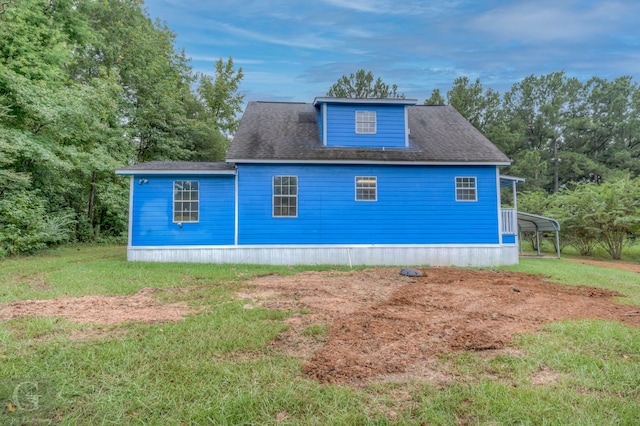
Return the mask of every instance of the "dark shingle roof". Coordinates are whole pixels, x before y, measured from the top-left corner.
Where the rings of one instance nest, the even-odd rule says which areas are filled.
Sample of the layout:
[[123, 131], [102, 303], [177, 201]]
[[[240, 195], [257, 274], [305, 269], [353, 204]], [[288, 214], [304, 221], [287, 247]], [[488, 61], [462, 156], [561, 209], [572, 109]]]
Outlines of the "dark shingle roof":
[[322, 144], [318, 122], [319, 112], [311, 103], [249, 102], [227, 155], [228, 161], [257, 160], [346, 161], [450, 162], [510, 163], [508, 158], [451, 106], [432, 106], [420, 105], [408, 106], [408, 122], [410, 133], [408, 148], [369, 148], [327, 147]]
[[139, 172], [186, 171], [205, 171], [214, 172], [233, 171], [235, 168], [235, 164], [226, 162], [189, 162], [183, 161], [179, 162], [163, 161], [153, 161], [129, 166], [117, 170], [117, 173], [122, 174], [126, 174], [126, 172], [141, 171]]

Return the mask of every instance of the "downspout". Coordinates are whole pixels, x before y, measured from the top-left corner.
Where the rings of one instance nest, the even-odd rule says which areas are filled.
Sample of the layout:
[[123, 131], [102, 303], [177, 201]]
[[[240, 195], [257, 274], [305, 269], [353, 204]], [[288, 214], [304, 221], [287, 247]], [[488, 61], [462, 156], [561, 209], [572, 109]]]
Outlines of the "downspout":
[[497, 165], [496, 168], [496, 184], [497, 206], [498, 228], [498, 242], [499, 246], [503, 247], [503, 230], [502, 215], [501, 198], [500, 175], [499, 170]]
[[133, 221], [134, 188], [135, 187], [134, 182], [134, 177], [133, 174], [130, 178], [130, 188], [129, 201], [128, 236], [128, 246], [132, 248]]
[[[513, 220], [516, 223], [512, 223], [513, 227], [514, 230], [518, 229], [517, 216], [518, 212], [517, 207], [517, 196], [516, 185], [517, 185], [516, 181], [512, 181], [513, 204], [513, 206], [515, 213]], [[519, 231], [515, 237], [519, 240], [515, 243], [520, 243], [521, 254], [522, 256], [522, 246], [520, 240], [521, 240]]]
[[239, 200], [238, 196], [239, 192], [239, 171], [237, 165], [235, 167], [236, 173], [235, 178], [234, 211], [234, 245], [238, 246], [239, 234]]

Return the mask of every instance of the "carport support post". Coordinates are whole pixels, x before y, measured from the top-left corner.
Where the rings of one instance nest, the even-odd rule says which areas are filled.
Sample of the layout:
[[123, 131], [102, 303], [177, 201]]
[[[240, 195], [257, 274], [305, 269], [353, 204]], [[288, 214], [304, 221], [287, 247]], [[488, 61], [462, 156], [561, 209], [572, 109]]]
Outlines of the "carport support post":
[[556, 232], [556, 243], [557, 253], [557, 257], [559, 260], [561, 256], [560, 250], [559, 233], [557, 229]]
[[540, 244], [539, 232], [537, 224], [534, 223], [536, 229], [536, 233], [537, 251], [537, 255], [541, 257]]

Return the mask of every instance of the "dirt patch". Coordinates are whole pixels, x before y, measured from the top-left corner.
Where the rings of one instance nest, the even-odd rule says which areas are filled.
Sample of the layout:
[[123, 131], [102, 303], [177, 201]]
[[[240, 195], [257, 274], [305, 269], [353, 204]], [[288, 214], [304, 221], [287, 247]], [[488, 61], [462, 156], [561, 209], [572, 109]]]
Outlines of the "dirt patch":
[[31, 316], [63, 317], [78, 323], [109, 324], [114, 324], [126, 322], [142, 322], [146, 323], [176, 321], [182, 320], [185, 316], [194, 311], [185, 303], [164, 304], [150, 296], [156, 289], [146, 288], [131, 296], [99, 296], [65, 297], [49, 300], [24, 300], [0, 304], [0, 320], [7, 320], [15, 318]]
[[[288, 353], [304, 360], [303, 372], [323, 383], [355, 383], [382, 377], [402, 377], [407, 373], [422, 373], [438, 382], [448, 382], [448, 378], [435, 369], [432, 362], [438, 355], [459, 351], [504, 351], [516, 333], [535, 331], [543, 323], [568, 319], [596, 318], [619, 321], [636, 326], [640, 325], [640, 317], [637, 307], [616, 304], [611, 297], [623, 295], [616, 292], [583, 286], [569, 287], [545, 282], [543, 276], [501, 271], [482, 271], [447, 268], [433, 268], [422, 270], [424, 277], [406, 277], [399, 275], [399, 269], [384, 268], [353, 272], [307, 272], [291, 277], [274, 276], [262, 277], [251, 282], [254, 288], [240, 295], [247, 301], [273, 309], [300, 310], [308, 313], [295, 315], [289, 319], [290, 329], [280, 335], [273, 343]], [[330, 324], [330, 334], [323, 339], [301, 335], [312, 324]]]
[[573, 262], [603, 267], [621, 269], [633, 272], [640, 273], [640, 264], [636, 263], [627, 262], [621, 261], [600, 261], [588, 259], [582, 259], [566, 258]]

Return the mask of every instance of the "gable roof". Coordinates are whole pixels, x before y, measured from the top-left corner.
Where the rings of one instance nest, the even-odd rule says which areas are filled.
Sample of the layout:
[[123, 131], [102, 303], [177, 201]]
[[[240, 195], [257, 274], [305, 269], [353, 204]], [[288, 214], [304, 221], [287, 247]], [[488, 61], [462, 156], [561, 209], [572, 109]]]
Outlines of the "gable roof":
[[372, 163], [383, 162], [439, 163], [474, 163], [508, 165], [511, 161], [467, 120], [451, 106], [438, 106], [416, 105], [406, 106], [408, 112], [409, 148], [374, 148], [330, 147], [324, 146], [321, 140], [318, 109], [312, 103], [249, 102], [227, 154], [227, 161], [244, 162], [280, 161], [285, 162], [326, 162]]

